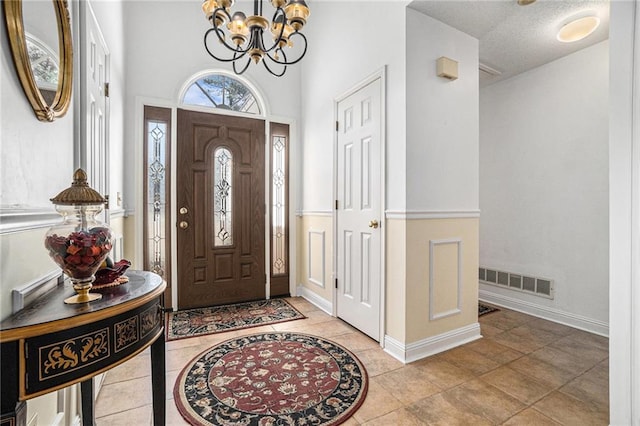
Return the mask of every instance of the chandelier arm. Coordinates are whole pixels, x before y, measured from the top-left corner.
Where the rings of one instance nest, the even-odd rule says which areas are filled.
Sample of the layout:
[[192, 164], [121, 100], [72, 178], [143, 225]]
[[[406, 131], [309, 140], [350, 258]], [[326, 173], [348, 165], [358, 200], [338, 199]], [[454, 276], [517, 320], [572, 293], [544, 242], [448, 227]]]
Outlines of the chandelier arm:
[[266, 52], [265, 55], [267, 57], [274, 63], [281, 65], [284, 65], [285, 67], [290, 64], [287, 61], [287, 57], [285, 52], [282, 48], [278, 48], [274, 53], [276, 57], [280, 53], [284, 59], [283, 61], [277, 60], [276, 60], [274, 56], [272, 56], [270, 52]]
[[264, 38], [263, 41], [263, 52], [267, 53], [271, 52], [279, 46], [279, 41], [282, 37], [284, 33], [285, 26], [287, 21], [286, 14], [282, 8], [278, 7], [274, 14], [271, 22], [275, 22], [279, 14], [283, 17], [283, 22], [278, 37], [274, 41], [273, 45], [267, 49], [264, 46]]
[[[217, 28], [210, 28], [205, 32], [204, 39], [204, 43], [207, 53], [215, 59], [224, 62], [232, 62], [241, 57], [249, 51], [249, 48], [242, 50], [244, 49], [235, 48], [229, 45], [223, 40], [221, 41], [229, 50], [234, 52], [234, 58], [223, 58], [216, 55], [209, 49], [207, 41], [210, 32], [215, 32], [219, 40], [220, 38], [220, 32], [225, 33], [221, 29]], [[235, 53], [239, 53], [242, 54], [235, 59]]]
[[243, 55], [244, 57], [244, 53], [236, 58], [234, 54], [234, 59], [232, 60], [233, 70], [236, 75], [240, 75], [244, 73], [248, 68], [251, 62], [251, 58], [249, 57], [246, 62], [242, 69], [239, 72], [237, 69], [237, 65], [238, 61], [237, 60], [242, 58]]
[[[262, 62], [264, 66], [267, 70], [268, 72], [277, 77], [280, 77], [284, 75], [287, 69], [287, 65], [284, 65], [281, 73], [276, 73], [267, 65], [267, 61], [264, 59], [263, 58]], [[273, 61], [273, 59], [267, 52], [267, 56]]]
[[297, 35], [301, 37], [304, 41], [304, 49], [301, 55], [296, 59], [290, 62], [287, 61], [286, 55], [284, 52], [284, 50], [280, 49], [280, 51], [285, 59], [284, 61], [281, 61], [274, 58], [267, 52], [266, 53], [272, 61], [281, 65], [292, 65], [297, 63], [305, 56], [307, 49], [307, 40], [305, 36], [301, 33], [296, 31], [291, 36]]

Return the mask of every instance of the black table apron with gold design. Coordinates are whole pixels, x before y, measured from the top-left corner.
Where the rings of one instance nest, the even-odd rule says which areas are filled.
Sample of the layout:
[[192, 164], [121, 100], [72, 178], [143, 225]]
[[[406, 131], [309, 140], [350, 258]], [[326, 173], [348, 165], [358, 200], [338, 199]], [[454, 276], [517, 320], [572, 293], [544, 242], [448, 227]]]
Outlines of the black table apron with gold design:
[[93, 377], [135, 356], [151, 345], [151, 349], [154, 425], [165, 425], [165, 353], [163, 295], [166, 285], [158, 275], [142, 271], [127, 271], [129, 282], [119, 286], [99, 290], [103, 295], [102, 299], [90, 303], [71, 305], [66, 304], [62, 301], [75, 293], [70, 284], [60, 286], [38, 298], [29, 306], [0, 323], [1, 405], [0, 425], [26, 425], [26, 400], [77, 383], [81, 383], [83, 425], [94, 425], [93, 400]]

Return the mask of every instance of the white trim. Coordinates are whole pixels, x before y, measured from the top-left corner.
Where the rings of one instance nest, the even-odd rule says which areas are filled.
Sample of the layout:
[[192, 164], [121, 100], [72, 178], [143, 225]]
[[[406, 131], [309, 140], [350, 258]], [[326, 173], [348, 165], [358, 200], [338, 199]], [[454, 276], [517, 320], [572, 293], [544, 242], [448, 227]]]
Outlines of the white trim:
[[121, 208], [117, 208], [119, 209], [109, 210], [109, 216], [111, 220], [116, 219], [123, 218], [127, 216], [126, 212], [127, 211]]
[[387, 210], [385, 213], [387, 219], [411, 220], [422, 219], [443, 219], [472, 218], [480, 218], [480, 210], [423, 210]]
[[485, 302], [527, 314], [533, 316], [579, 329], [603, 336], [608, 337], [609, 333], [609, 324], [605, 322], [589, 318], [579, 315], [553, 308], [495, 293], [488, 290], [479, 289], [479, 300]]
[[299, 210], [295, 213], [300, 217], [316, 216], [321, 217], [333, 217], [333, 211], [331, 210]]
[[611, 5], [609, 84], [609, 279], [609, 321], [610, 325], [609, 354], [609, 400], [611, 425], [640, 425], [640, 315], [638, 311], [640, 296], [640, 196], [640, 8], [637, 1], [613, 1]]
[[[307, 268], [308, 274], [307, 281], [324, 289], [325, 286], [325, 277], [326, 259], [325, 252], [326, 254], [325, 239], [325, 231], [321, 230], [315, 230], [311, 228], [308, 231], [308, 248], [307, 252], [308, 256], [307, 263]], [[317, 254], [312, 252], [312, 235], [320, 235], [321, 241], [321, 253]], [[314, 259], [320, 259], [321, 269], [321, 277], [312, 277], [311, 271], [312, 269], [312, 264]]]
[[316, 293], [301, 284], [298, 284], [296, 290], [296, 295], [305, 299], [326, 313], [332, 316], [333, 307], [331, 302], [323, 298]]
[[[444, 318], [459, 314], [462, 312], [461, 304], [462, 282], [462, 239], [458, 238], [452, 238], [450, 239], [430, 240], [429, 244], [429, 317], [430, 321], [438, 320]], [[457, 303], [456, 308], [440, 313], [435, 314], [435, 263], [435, 247], [438, 245], [444, 245], [447, 244], [456, 244], [457, 248]]]
[[393, 357], [406, 364], [428, 357], [476, 340], [482, 338], [480, 331], [480, 326], [478, 322], [456, 329], [412, 343], [405, 345], [389, 336], [385, 336], [384, 341], [384, 350]]
[[630, 214], [631, 218], [631, 242], [630, 257], [631, 261], [630, 286], [632, 297], [630, 306], [631, 310], [630, 336], [631, 344], [631, 358], [633, 363], [631, 367], [631, 404], [632, 408], [631, 417], [632, 423], [640, 426], [640, 314], [637, 309], [640, 304], [640, 251], [640, 8], [635, 1], [634, 22], [633, 81], [632, 104], [632, 132], [631, 149], [632, 153], [631, 164], [631, 210]]
[[62, 222], [61, 216], [54, 209], [36, 208], [30, 208], [0, 208], [0, 235], [20, 232], [43, 228], [48, 228]]
[[22, 309], [38, 296], [62, 283], [64, 277], [60, 269], [55, 269], [36, 279], [12, 290], [12, 313], [14, 314]]

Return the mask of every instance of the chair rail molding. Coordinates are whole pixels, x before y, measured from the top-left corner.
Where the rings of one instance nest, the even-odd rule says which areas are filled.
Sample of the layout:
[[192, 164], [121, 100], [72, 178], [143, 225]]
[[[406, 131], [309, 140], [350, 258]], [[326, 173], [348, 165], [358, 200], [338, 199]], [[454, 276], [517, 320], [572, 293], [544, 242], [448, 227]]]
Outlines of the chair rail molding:
[[0, 235], [20, 232], [42, 228], [48, 228], [55, 224], [59, 223], [61, 219], [60, 215], [52, 208], [36, 207], [2, 207], [0, 210]]
[[406, 220], [435, 219], [446, 219], [469, 218], [480, 218], [480, 210], [474, 209], [464, 209], [462, 210], [386, 210], [385, 215], [387, 219]]

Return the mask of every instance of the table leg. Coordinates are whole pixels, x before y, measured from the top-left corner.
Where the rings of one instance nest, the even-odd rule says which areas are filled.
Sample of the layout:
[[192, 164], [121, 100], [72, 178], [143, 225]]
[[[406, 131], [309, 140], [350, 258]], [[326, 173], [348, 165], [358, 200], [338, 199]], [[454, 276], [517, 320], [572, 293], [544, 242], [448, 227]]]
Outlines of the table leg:
[[11, 425], [22, 426], [26, 425], [26, 403], [23, 401], [19, 401], [19, 372], [17, 367], [19, 363], [19, 345], [23, 343], [20, 341], [12, 341], [10, 342], [2, 343], [0, 351], [0, 375], [1, 379], [0, 392], [1, 396], [0, 401], [0, 425]]
[[154, 426], [164, 426], [166, 419], [166, 398], [165, 394], [166, 390], [165, 352], [165, 340], [164, 330], [151, 346], [151, 364], [153, 411], [153, 422]]
[[94, 387], [93, 378], [84, 381], [80, 383], [81, 389], [81, 402], [82, 422], [83, 426], [94, 426], [95, 422], [94, 413]]

